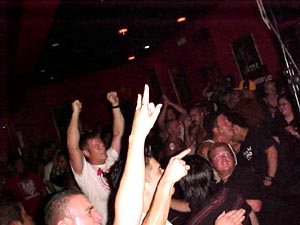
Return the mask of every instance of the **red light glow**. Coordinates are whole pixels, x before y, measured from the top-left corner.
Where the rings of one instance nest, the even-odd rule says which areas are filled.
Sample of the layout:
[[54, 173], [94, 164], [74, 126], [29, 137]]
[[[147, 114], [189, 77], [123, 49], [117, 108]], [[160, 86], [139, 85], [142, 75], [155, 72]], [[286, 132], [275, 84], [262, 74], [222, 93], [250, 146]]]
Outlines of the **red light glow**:
[[129, 59], [127, 60], [129, 60], [131, 61], [135, 59], [135, 56], [131, 56], [127, 58]]
[[177, 19], [177, 21], [178, 23], [186, 21], [186, 17], [181, 17]]
[[118, 31], [119, 34], [125, 35], [128, 30], [127, 28], [123, 28]]

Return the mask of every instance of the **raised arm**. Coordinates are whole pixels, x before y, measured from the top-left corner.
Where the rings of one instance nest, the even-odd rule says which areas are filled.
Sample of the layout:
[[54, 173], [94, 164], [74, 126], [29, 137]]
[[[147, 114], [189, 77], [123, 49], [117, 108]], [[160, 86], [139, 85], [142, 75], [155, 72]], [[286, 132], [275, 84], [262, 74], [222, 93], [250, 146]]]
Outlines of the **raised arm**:
[[156, 106], [152, 103], [149, 103], [149, 89], [148, 85], [145, 85], [143, 97], [138, 95], [136, 110], [133, 122], [131, 133], [129, 139], [129, 145], [126, 163], [124, 171], [117, 194], [115, 204], [115, 217], [114, 224], [117, 225], [126, 224], [136, 225], [140, 224], [141, 217], [143, 206], [143, 197], [145, 177], [144, 147], [146, 137], [153, 126], [159, 114], [162, 105], [160, 104]]
[[82, 152], [79, 147], [80, 134], [79, 129], [79, 115], [81, 111], [82, 105], [80, 101], [76, 100], [72, 103], [72, 107], [73, 111], [69, 125], [67, 132], [67, 143], [70, 159], [70, 163], [73, 169], [76, 173], [81, 174], [83, 169], [83, 156]]
[[187, 171], [191, 168], [187, 165], [186, 165], [184, 160], [181, 159], [188, 154], [192, 150], [188, 149], [183, 151], [177, 155], [171, 158], [163, 175], [157, 187], [154, 197], [152, 201], [151, 206], [144, 219], [142, 225], [165, 225], [167, 220], [171, 202], [171, 198], [174, 192], [174, 184], [178, 181], [184, 176], [187, 175]]
[[173, 102], [168, 99], [166, 95], [161, 96], [164, 98], [162, 99], [166, 99], [168, 100], [168, 104], [171, 106], [182, 115], [186, 115], [187, 114], [187, 110], [183, 107], [180, 105]]
[[[265, 155], [266, 153], [268, 167], [267, 176], [264, 180], [263, 182], [265, 186], [270, 186], [272, 183], [272, 181], [271, 179], [274, 178], [276, 174], [277, 168], [278, 158], [277, 154], [277, 150], [275, 146], [273, 145], [271, 146], [265, 150]], [[270, 179], [267, 178], [272, 178]]]
[[122, 114], [119, 103], [119, 99], [117, 93], [115, 92], [110, 92], [108, 93], [107, 94], [107, 100], [111, 103], [112, 107], [113, 119], [113, 134], [111, 146], [113, 148], [119, 153], [120, 153], [121, 145], [121, 141], [124, 131], [125, 124], [123, 115]]

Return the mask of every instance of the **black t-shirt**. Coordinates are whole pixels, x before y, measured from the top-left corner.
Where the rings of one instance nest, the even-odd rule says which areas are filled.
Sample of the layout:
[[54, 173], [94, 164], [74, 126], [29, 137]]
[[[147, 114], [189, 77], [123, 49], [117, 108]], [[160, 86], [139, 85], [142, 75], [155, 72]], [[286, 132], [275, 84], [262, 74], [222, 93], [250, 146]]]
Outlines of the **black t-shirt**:
[[213, 225], [218, 216], [224, 211], [227, 212], [231, 210], [244, 208], [246, 210], [245, 217], [246, 217], [243, 223], [245, 225], [250, 225], [251, 223], [249, 217], [249, 213], [251, 212], [251, 208], [246, 202], [242, 195], [236, 191], [232, 189], [225, 188], [221, 188], [218, 193], [211, 198], [206, 202], [203, 205], [200, 209], [195, 207], [197, 206], [192, 207], [192, 215], [188, 221], [186, 225]]
[[289, 124], [287, 121], [283, 118], [285, 117], [281, 117], [272, 123], [272, 135], [278, 137], [280, 141], [279, 148], [279, 153], [278, 158], [279, 162], [290, 163], [294, 164], [296, 162], [300, 159], [300, 140], [296, 137], [285, 130], [286, 126], [291, 126], [296, 130], [294, 131], [300, 132], [300, 125], [299, 121], [294, 118]]
[[232, 174], [225, 183], [221, 181], [217, 184], [217, 188], [221, 188], [224, 187], [228, 188], [233, 189], [241, 193], [245, 199], [252, 199], [263, 200], [264, 196], [264, 190], [262, 180], [249, 168], [237, 166], [236, 167]]
[[267, 170], [268, 166], [266, 157], [265, 150], [275, 144], [273, 137], [272, 137], [268, 131], [262, 128], [249, 128], [249, 129], [244, 141], [242, 142], [240, 147], [240, 151], [237, 155], [238, 160], [238, 164], [243, 167], [243, 166], [251, 168], [254, 172], [259, 174], [263, 177], [267, 174]]

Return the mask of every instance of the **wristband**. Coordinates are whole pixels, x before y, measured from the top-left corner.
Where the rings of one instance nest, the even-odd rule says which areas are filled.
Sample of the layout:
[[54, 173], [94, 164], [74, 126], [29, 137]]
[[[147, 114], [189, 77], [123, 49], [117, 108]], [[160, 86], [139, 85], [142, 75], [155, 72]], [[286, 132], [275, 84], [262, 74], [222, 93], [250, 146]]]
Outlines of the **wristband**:
[[120, 105], [116, 105], [114, 106], [110, 107], [113, 109], [120, 108]]
[[273, 177], [267, 176], [266, 177], [265, 175], [264, 180], [269, 181], [273, 182], [271, 181], [273, 181]]

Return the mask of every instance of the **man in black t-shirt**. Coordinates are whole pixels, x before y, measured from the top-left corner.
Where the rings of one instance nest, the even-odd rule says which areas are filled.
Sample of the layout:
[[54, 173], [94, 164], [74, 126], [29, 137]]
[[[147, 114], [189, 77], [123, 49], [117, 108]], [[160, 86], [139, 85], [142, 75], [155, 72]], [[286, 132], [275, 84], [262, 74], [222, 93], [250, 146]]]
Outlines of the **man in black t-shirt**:
[[265, 186], [270, 186], [276, 174], [277, 166], [277, 150], [275, 146], [275, 142], [271, 135], [267, 131], [262, 128], [252, 128], [248, 127], [243, 118], [238, 114], [235, 113], [231, 115], [230, 114], [229, 118], [233, 124], [234, 134], [232, 140], [235, 142], [240, 142], [240, 144], [235, 147], [235, 152], [236, 150], [239, 165], [243, 167], [247, 167], [251, 169], [262, 178], [263, 182]]

